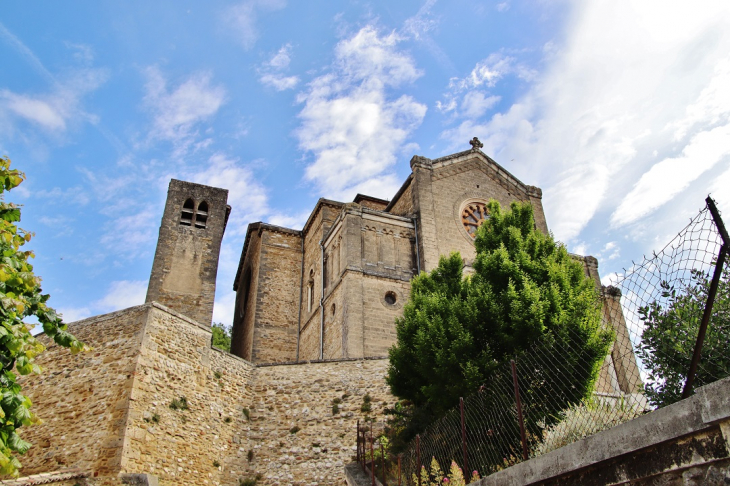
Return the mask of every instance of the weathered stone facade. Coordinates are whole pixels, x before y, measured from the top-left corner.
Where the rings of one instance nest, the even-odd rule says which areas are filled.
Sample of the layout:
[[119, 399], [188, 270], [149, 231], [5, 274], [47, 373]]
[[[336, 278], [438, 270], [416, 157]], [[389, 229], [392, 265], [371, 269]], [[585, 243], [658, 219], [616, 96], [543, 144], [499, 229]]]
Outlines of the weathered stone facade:
[[[481, 222], [464, 220], [471, 208], [495, 198], [504, 206], [516, 200], [532, 203], [538, 230], [548, 232], [539, 189], [524, 185], [477, 148], [434, 160], [416, 156], [411, 161], [412, 172], [390, 202], [359, 194], [351, 204], [320, 199], [301, 232], [260, 222], [249, 225], [234, 285], [237, 296], [233, 326], [232, 355], [211, 347], [211, 319], [220, 244], [228, 217], [227, 190], [171, 180], [145, 305], [72, 323], [70, 330], [95, 350], [75, 357], [51, 343], [38, 362], [47, 370], [43, 375], [24, 377], [22, 382], [44, 424], [24, 430], [25, 437], [37, 445], [23, 458], [25, 475], [59, 471], [57, 484], [65, 484], [68, 468], [82, 472], [78, 484], [238, 485], [240, 480], [261, 474], [262, 485], [342, 484], [345, 465], [355, 453], [355, 424], [369, 417], [381, 422], [385, 406], [395, 403], [385, 383], [388, 349], [395, 341], [395, 322], [409, 296], [411, 279], [421, 271], [434, 269], [441, 255], [460, 250], [468, 267], [475, 256], [473, 239], [469, 232]], [[638, 385], [626, 377], [639, 375], [632, 353], [612, 351], [596, 391], [607, 394], [633, 393]], [[614, 347], [631, 349], [623, 323], [606, 318], [618, 333]], [[578, 256], [587, 272], [600, 288], [596, 259]], [[615, 297], [604, 292], [605, 309], [619, 304]]]
[[147, 293], [146, 302], [159, 302], [204, 324], [211, 325], [220, 246], [231, 207], [227, 205], [227, 190], [172, 179], [169, 185], [167, 200], [160, 228], [155, 256]]
[[[75, 356], [45, 339], [50, 349], [37, 361], [46, 369], [45, 374], [23, 378], [22, 382], [44, 424], [24, 429], [24, 436], [36, 445], [23, 458], [23, 474], [30, 475], [72, 467], [85, 471], [87, 484], [121, 484], [122, 475], [139, 474], [154, 477], [162, 485], [238, 485], [240, 479], [262, 475], [262, 484], [337, 484], [343, 476], [344, 466], [353, 457], [357, 421], [369, 416], [382, 421], [384, 408], [395, 404], [384, 382], [387, 360], [348, 360], [258, 367], [238, 357], [211, 347], [210, 328], [156, 303], [151, 303], [72, 324], [71, 330], [95, 351]], [[361, 410], [365, 394], [371, 397], [371, 412]]]

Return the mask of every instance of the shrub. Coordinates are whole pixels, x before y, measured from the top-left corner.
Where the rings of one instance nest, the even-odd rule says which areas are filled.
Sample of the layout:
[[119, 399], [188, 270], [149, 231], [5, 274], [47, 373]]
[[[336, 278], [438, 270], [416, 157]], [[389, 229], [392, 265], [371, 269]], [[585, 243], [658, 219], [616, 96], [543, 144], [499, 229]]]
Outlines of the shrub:
[[188, 403], [186, 397], [182, 396], [178, 399], [173, 399], [169, 406], [170, 409], [175, 410], [179, 410], [184, 411], [189, 409]]

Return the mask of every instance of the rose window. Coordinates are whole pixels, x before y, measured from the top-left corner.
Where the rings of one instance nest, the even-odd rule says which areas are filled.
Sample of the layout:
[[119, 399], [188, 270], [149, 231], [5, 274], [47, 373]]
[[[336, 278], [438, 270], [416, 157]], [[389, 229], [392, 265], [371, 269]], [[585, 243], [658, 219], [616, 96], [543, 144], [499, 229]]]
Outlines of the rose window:
[[466, 205], [462, 211], [461, 217], [464, 227], [473, 239], [476, 235], [477, 228], [489, 217], [485, 203], [481, 202], [471, 202]]

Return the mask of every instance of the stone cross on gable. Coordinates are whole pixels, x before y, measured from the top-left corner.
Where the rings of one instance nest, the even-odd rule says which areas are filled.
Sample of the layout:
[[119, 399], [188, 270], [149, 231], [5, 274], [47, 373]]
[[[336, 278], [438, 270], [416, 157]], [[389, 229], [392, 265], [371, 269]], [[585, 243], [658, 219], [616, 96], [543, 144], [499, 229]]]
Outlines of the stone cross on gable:
[[472, 146], [472, 150], [476, 150], [480, 149], [484, 146], [479, 140], [477, 137], [475, 137], [468, 143]]

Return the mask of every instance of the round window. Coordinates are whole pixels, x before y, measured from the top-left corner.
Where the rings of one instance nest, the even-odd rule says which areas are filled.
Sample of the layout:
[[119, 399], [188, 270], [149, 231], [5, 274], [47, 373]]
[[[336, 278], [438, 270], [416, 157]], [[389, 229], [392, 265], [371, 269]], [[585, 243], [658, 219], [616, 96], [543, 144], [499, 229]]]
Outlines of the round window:
[[397, 297], [395, 293], [393, 291], [389, 291], [385, 294], [384, 299], [385, 303], [389, 305], [395, 305], [397, 301]]
[[461, 213], [462, 224], [469, 235], [473, 238], [476, 236], [476, 232], [479, 226], [489, 217], [485, 202], [474, 201], [465, 205]]

